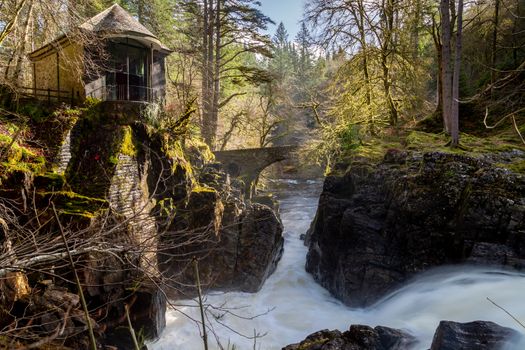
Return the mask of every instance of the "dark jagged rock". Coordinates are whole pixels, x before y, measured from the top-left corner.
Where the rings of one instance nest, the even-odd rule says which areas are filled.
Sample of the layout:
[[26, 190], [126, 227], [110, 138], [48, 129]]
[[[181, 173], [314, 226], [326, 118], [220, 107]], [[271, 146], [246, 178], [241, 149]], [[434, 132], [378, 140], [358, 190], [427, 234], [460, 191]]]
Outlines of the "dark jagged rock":
[[327, 176], [320, 199], [318, 211], [306, 238], [306, 243], [309, 247], [306, 268], [318, 282], [347, 304], [353, 306], [370, 305], [417, 273], [436, 266], [466, 262], [522, 269], [525, 265], [525, 177], [494, 165], [498, 157], [479, 158], [435, 152], [423, 154], [390, 151], [381, 164], [373, 165], [355, 161], [342, 176]]
[[492, 322], [484, 321], [477, 321], [466, 323], [460, 323], [449, 321], [441, 321], [434, 335], [433, 341], [430, 350], [499, 350], [505, 345], [516, 340], [523, 335], [512, 329], [500, 326]]
[[273, 210], [268, 206], [257, 204], [253, 204], [248, 210], [242, 222], [242, 226], [238, 240], [238, 251], [234, 274], [236, 283], [242, 291], [251, 292], [255, 292], [259, 290], [268, 276], [274, 272], [283, 253], [284, 240], [282, 235], [283, 227]]
[[352, 325], [349, 330], [345, 332], [324, 330], [311, 334], [303, 341], [299, 343], [286, 346], [282, 350], [401, 350], [408, 349], [416, 343], [415, 338], [409, 334], [401, 330], [386, 327], [378, 326], [374, 328], [363, 325]]
[[[246, 292], [255, 292], [259, 290], [266, 279], [275, 269], [283, 250], [282, 224], [276, 214], [270, 207], [255, 203], [251, 204], [244, 201], [241, 189], [230, 183], [229, 176], [215, 165], [203, 169], [199, 180], [204, 186], [193, 191], [187, 204], [177, 210], [177, 214], [167, 231], [174, 233], [165, 236], [162, 243], [170, 242], [172, 246], [181, 246], [176, 239], [186, 239], [179, 232], [193, 232], [202, 236], [195, 244], [169, 249], [165, 257], [161, 252], [161, 269], [169, 275], [178, 276], [175, 281], [178, 292], [182, 291], [184, 295], [173, 295], [177, 297], [195, 296], [195, 274], [186, 252], [197, 252], [192, 255], [199, 260], [199, 276], [204, 289], [227, 290], [238, 290]], [[189, 288], [180, 288], [178, 284], [188, 284]], [[178, 260], [175, 256], [182, 256]]]

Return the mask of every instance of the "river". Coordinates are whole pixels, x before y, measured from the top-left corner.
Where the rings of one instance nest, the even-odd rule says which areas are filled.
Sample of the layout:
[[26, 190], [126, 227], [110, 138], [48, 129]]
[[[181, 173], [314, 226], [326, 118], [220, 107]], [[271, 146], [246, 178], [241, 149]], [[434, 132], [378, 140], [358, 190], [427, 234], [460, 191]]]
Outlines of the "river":
[[[285, 251], [277, 269], [258, 293], [253, 294], [233, 292], [227, 293], [211, 293], [206, 296], [206, 303], [215, 308], [208, 308], [208, 326], [213, 329], [212, 334], [208, 334], [210, 349], [221, 349], [218, 342], [226, 349], [231, 349], [234, 343], [237, 350], [254, 349], [254, 334], [265, 335], [255, 340], [255, 348], [263, 350], [279, 349], [288, 344], [299, 342], [309, 334], [322, 329], [346, 329], [352, 324], [383, 325], [407, 330], [420, 340], [415, 349], [429, 349], [434, 331], [441, 320], [450, 320], [462, 322], [477, 320], [487, 320], [523, 331], [517, 323], [501, 310], [488, 301], [489, 297], [521, 320], [525, 320], [525, 303], [523, 299], [525, 287], [525, 274], [492, 269], [466, 266], [443, 268], [418, 276], [404, 287], [388, 296], [372, 307], [364, 309], [354, 309], [347, 307], [331, 296], [329, 292], [317, 284], [304, 269], [307, 250], [300, 238], [307, 230], [315, 214], [321, 183], [317, 181], [288, 181], [284, 191], [278, 192], [281, 217], [284, 225]], [[189, 318], [199, 319], [197, 304], [193, 300], [176, 302], [177, 310], [169, 310], [167, 316], [167, 326], [160, 340], [147, 346], [152, 350], [197, 350], [203, 348], [198, 324]], [[507, 347], [513, 350], [525, 350], [525, 342]]]

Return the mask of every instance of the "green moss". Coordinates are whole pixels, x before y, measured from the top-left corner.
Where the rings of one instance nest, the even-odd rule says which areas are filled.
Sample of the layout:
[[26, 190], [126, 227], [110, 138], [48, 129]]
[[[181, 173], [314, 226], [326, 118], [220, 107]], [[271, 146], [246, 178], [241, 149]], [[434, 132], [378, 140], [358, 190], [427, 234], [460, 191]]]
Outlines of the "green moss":
[[171, 142], [165, 139], [163, 148], [167, 156], [173, 160], [173, 172], [182, 171], [185, 175], [189, 183], [193, 184], [195, 182], [193, 169], [191, 163], [186, 158], [185, 152], [181, 141], [177, 141]]
[[89, 97], [84, 101], [84, 105], [82, 109], [81, 108], [82, 113], [82, 117], [88, 120], [96, 122], [99, 122], [101, 118], [102, 113], [101, 112], [101, 103], [102, 101], [98, 99], [90, 97]]
[[37, 190], [52, 191], [62, 190], [66, 184], [66, 181], [64, 175], [55, 173], [44, 173], [46, 174], [38, 175], [34, 180], [34, 184]]
[[419, 131], [411, 131], [406, 138], [406, 149], [426, 152], [431, 151], [440, 151], [450, 153], [467, 154], [465, 155], [477, 156], [485, 153], [509, 151], [515, 149], [520, 149], [525, 150], [525, 146], [510, 142], [503, 138], [497, 135], [494, 136], [480, 137], [464, 133], [460, 133], [460, 143], [461, 147], [453, 149], [447, 146], [449, 137], [443, 133], [437, 134], [427, 133]]
[[406, 148], [411, 149], [418, 149], [422, 147], [427, 148], [430, 146], [434, 147], [439, 146], [437, 147], [445, 146], [447, 141], [445, 135], [442, 133], [437, 134], [424, 132], [420, 131], [412, 131], [406, 136], [405, 140], [406, 144]]
[[0, 143], [6, 144], [6, 145], [10, 143], [12, 140], [12, 138], [10, 136], [2, 134], [0, 134]]
[[14, 162], [0, 162], [0, 177], [4, 177], [14, 172], [19, 171], [29, 173], [38, 174], [44, 172], [46, 167], [44, 163], [38, 163], [18, 162], [12, 163]]
[[429, 115], [417, 123], [416, 129], [427, 132], [433, 132], [438, 133], [443, 130], [443, 122], [442, 118], [441, 113], [440, 111], [435, 111], [435, 112]]
[[[0, 134], [0, 148], [3, 158], [0, 164], [0, 176], [4, 176], [16, 171], [28, 172], [38, 174], [42, 173], [45, 169], [46, 163], [45, 159], [42, 155], [37, 153], [38, 151], [21, 144], [18, 140], [14, 142], [12, 136], [4, 134]], [[3, 129], [10, 133], [14, 134], [18, 131], [18, 127], [13, 124], [5, 123], [7, 124], [1, 123]], [[10, 150], [6, 150], [8, 146]]]
[[215, 189], [208, 187], [200, 185], [196, 185], [192, 190], [192, 193], [217, 193], [217, 191]]
[[113, 155], [109, 157], [108, 162], [112, 165], [117, 165], [118, 163], [118, 157]]
[[35, 102], [26, 102], [19, 107], [17, 112], [22, 115], [31, 117], [30, 118], [34, 121], [38, 123], [45, 121], [46, 119], [50, 117], [52, 113], [50, 113], [49, 109], [39, 103]]
[[203, 160], [204, 163], [209, 163], [215, 161], [215, 156], [209, 147], [201, 138], [197, 137], [191, 137], [187, 139], [186, 138], [185, 147], [190, 156], [190, 160], [192, 155]]
[[501, 164], [503, 163], [496, 164], [500, 167], [505, 168], [517, 173], [524, 174], [525, 174], [525, 160], [521, 160], [506, 164]]
[[42, 192], [37, 194], [46, 201], [52, 201], [60, 212], [61, 213], [67, 215], [78, 215], [86, 217], [94, 217], [101, 210], [107, 209], [109, 205], [106, 200], [84, 196], [70, 191], [61, 191], [57, 192]]
[[352, 153], [352, 158], [359, 157], [365, 158], [375, 162], [383, 159], [385, 153], [388, 149], [399, 148], [403, 146], [398, 142], [397, 143], [388, 139], [372, 138], [362, 142]]
[[123, 133], [122, 142], [120, 150], [121, 153], [128, 156], [135, 157], [137, 154], [137, 147], [135, 146], [132, 132], [131, 127], [127, 126], [123, 128]]
[[158, 201], [157, 204], [158, 211], [160, 215], [171, 216], [175, 215], [176, 211], [176, 205], [174, 202], [173, 198], [165, 198]]
[[[385, 154], [389, 149], [406, 150], [420, 152], [432, 152], [436, 151], [446, 153], [467, 155], [474, 158], [482, 156], [488, 153], [508, 152], [516, 149], [525, 151], [525, 146], [521, 144], [515, 139], [508, 139], [498, 135], [479, 137], [470, 134], [460, 133], [460, 148], [452, 148], [448, 146], [450, 137], [444, 133], [431, 133], [420, 131], [411, 131], [404, 134], [401, 131], [398, 135], [394, 135], [379, 137], [371, 137], [362, 140], [360, 145], [354, 149], [348, 152], [343, 152], [339, 159], [340, 162], [349, 164], [353, 163], [360, 158], [364, 158], [368, 162], [378, 162], [382, 160]], [[508, 164], [502, 164], [502, 166], [517, 172], [525, 172], [523, 161], [518, 161]]]

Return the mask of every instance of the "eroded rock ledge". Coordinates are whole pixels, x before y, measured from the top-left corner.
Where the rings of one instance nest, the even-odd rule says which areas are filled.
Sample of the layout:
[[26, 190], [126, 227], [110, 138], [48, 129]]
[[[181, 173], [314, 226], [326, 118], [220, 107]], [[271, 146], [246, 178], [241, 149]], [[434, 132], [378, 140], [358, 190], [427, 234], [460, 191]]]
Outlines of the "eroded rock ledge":
[[422, 154], [390, 150], [380, 164], [355, 161], [340, 175], [327, 177], [320, 197], [317, 215], [306, 237], [306, 242], [309, 247], [306, 268], [318, 282], [346, 304], [352, 306], [370, 305], [417, 273], [439, 265], [461, 263], [484, 264], [520, 269], [525, 266], [525, 177], [497, 165], [512, 157], [525, 158], [523, 152], [518, 151], [478, 158], [462, 155], [435, 152]]

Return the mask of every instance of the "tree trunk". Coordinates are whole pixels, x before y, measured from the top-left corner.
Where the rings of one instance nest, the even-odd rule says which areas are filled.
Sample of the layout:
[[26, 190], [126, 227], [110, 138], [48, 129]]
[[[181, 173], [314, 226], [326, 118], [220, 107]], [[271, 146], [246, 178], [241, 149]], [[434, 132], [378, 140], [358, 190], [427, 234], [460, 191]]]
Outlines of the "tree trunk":
[[215, 140], [217, 128], [217, 123], [214, 123], [213, 116], [213, 107], [214, 85], [213, 81], [214, 75], [213, 66], [214, 68], [214, 27], [215, 21], [213, 5], [214, 7], [214, 0], [208, 0], [208, 34], [207, 43], [208, 41], [206, 62], [207, 66], [207, 80], [208, 78], [207, 87], [208, 87], [207, 98], [208, 109], [207, 114], [207, 122], [209, 125], [208, 139], [206, 141], [210, 148], [215, 149]]
[[461, 67], [462, 36], [462, 26], [463, 4], [463, 0], [458, 0], [457, 20], [456, 43], [456, 48], [454, 64], [453, 83], [453, 91], [451, 105], [451, 146], [456, 148], [459, 144], [459, 83]]
[[519, 24], [521, 14], [520, 3], [523, 0], [517, 0], [516, 3], [516, 12], [517, 16], [514, 16], [512, 35], [513, 51], [512, 49], [513, 55], [513, 65], [514, 67], [518, 66], [518, 50], [520, 46], [518, 37], [517, 33], [519, 29], [518, 22]]
[[365, 81], [366, 87], [366, 101], [367, 105], [371, 105], [371, 91], [369, 70], [368, 63], [368, 54], [366, 38], [366, 33], [364, 27], [364, 9], [361, 1], [359, 1], [359, 9], [358, 7], [359, 15], [359, 21], [356, 15], [356, 21], [358, 24], [358, 28], [360, 35], [360, 42], [362, 50], [363, 58], [362, 63], [363, 61], [363, 73]]
[[28, 41], [29, 36], [29, 32], [30, 26], [29, 27], [30, 19], [32, 16], [34, 1], [30, 0], [29, 7], [27, 11], [27, 15], [23, 24], [23, 37], [21, 41], [18, 45], [18, 49], [15, 52], [16, 56], [16, 60], [15, 69], [12, 77], [17, 86], [23, 85], [24, 81], [24, 76], [22, 73], [22, 66], [26, 50], [26, 46]]
[[[492, 38], [491, 62], [491, 84], [495, 83], [496, 77], [496, 60], [497, 42], [498, 32], [499, 18], [499, 14], [500, 0], [495, 0], [495, 9], [493, 21], [494, 26]], [[492, 90], [491, 93], [492, 95]]]
[[214, 85], [213, 91], [212, 112], [211, 110], [212, 118], [212, 124], [214, 128], [213, 133], [213, 142], [211, 146], [213, 150], [214, 148], [215, 138], [217, 133], [218, 121], [219, 106], [220, 88], [220, 78], [221, 56], [221, 49], [220, 51], [221, 43], [221, 0], [217, 0], [216, 10], [215, 17], [215, 61], [213, 81]]
[[442, 116], [443, 112], [443, 94], [442, 96], [443, 88], [442, 80], [443, 74], [442, 46], [440, 39], [439, 29], [434, 16], [432, 16], [432, 35], [437, 55], [438, 69], [436, 77], [437, 83], [436, 109], [437, 113], [438, 111]]
[[412, 59], [414, 60], [414, 64], [418, 60], [419, 54], [419, 43], [420, 39], [419, 34], [421, 19], [421, 7], [420, 0], [416, 0], [414, 5], [414, 15], [412, 28], [411, 33]]
[[443, 104], [442, 112], [445, 129], [447, 133], [451, 132], [452, 82], [451, 55], [451, 33], [450, 10], [450, 4], [449, 0], [441, 0], [440, 4], [441, 22], [441, 45], [442, 79], [442, 93], [441, 93]]
[[18, 5], [13, 16], [5, 25], [0, 33], [0, 45], [2, 44], [5, 39], [13, 29], [19, 15], [25, 4], [26, 0], [22, 0]]
[[142, 23], [144, 23], [144, 5], [143, 0], [139, 0], [137, 6], [137, 13], [138, 21]]
[[391, 126], [395, 126], [398, 121], [398, 113], [393, 100], [391, 92], [390, 71], [388, 61], [392, 44], [392, 40], [394, 19], [394, 7], [393, 0], [386, 0], [386, 4], [384, 8], [385, 26], [383, 36], [383, 42], [381, 46], [381, 64], [383, 72], [383, 87], [389, 111], [389, 122]]
[[211, 74], [208, 69], [209, 68], [208, 61], [208, 48], [211, 44], [208, 40], [209, 36], [208, 35], [210, 23], [209, 18], [210, 16], [208, 3], [213, 0], [203, 0], [203, 15], [202, 38], [202, 61], [201, 74], [202, 78], [201, 87], [201, 107], [202, 111], [201, 126], [201, 134], [207, 144], [210, 145], [211, 139], [211, 127], [209, 118], [210, 104], [210, 98], [209, 94], [210, 90], [209, 83], [209, 75]]

